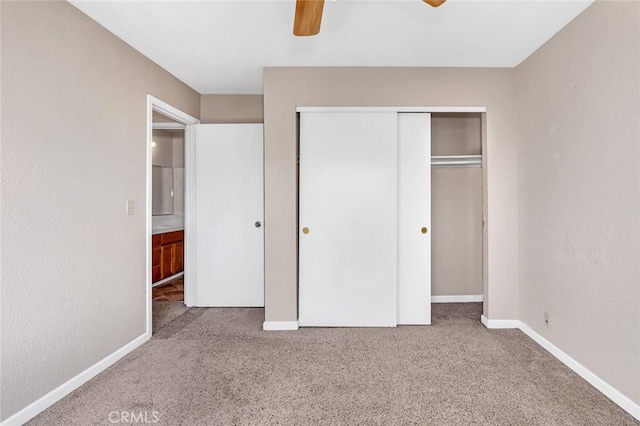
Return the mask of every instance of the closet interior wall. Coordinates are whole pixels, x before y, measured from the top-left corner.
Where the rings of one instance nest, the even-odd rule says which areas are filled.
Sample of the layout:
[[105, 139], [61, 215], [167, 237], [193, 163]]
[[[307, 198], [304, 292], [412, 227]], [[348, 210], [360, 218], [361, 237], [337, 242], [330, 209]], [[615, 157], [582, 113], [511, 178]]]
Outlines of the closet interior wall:
[[[482, 253], [483, 247], [482, 236], [482, 168], [478, 166], [433, 166], [432, 174], [432, 296], [483, 295]], [[434, 114], [432, 116], [432, 156], [481, 155], [482, 145], [481, 114]]]

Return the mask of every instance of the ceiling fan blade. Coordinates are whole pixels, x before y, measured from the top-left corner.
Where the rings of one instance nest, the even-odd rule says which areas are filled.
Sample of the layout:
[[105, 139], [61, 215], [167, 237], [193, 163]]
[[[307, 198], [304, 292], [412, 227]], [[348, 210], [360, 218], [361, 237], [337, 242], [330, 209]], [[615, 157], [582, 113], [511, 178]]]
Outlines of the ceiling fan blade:
[[438, 7], [442, 5], [446, 0], [422, 0], [426, 3], [433, 7]]
[[297, 0], [296, 5], [294, 27], [293, 33], [297, 36], [310, 36], [318, 34], [320, 29], [324, 2], [324, 0]]

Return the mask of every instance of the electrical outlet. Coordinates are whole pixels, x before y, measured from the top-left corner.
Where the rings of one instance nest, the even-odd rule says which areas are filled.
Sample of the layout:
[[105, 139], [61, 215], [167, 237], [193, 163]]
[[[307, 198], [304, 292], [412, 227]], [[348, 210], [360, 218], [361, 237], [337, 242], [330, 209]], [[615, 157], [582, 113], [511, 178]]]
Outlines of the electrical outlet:
[[127, 200], [126, 203], [126, 215], [133, 215], [134, 213], [134, 200]]
[[545, 327], [550, 328], [550, 322], [549, 313], [546, 311], [544, 311], [544, 323]]

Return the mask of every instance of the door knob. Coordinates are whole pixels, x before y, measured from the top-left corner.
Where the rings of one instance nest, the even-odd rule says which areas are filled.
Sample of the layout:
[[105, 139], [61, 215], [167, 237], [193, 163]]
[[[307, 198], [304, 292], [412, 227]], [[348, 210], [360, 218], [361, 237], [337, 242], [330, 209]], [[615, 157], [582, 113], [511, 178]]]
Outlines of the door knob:
[[422, 227], [421, 230], [422, 233], [425, 234], [428, 232], [428, 228], [426, 227]]
[[262, 225], [260, 221], [256, 221], [254, 225], [256, 228], [260, 228]]
[[309, 232], [309, 228], [305, 227], [302, 229], [302, 231], [304, 234], [308, 234]]

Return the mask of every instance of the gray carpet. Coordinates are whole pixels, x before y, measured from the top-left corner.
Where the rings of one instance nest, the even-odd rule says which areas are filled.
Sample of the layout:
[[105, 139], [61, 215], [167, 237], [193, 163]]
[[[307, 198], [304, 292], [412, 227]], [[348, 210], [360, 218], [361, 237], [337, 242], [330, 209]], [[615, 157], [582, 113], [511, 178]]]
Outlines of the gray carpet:
[[263, 309], [190, 309], [158, 330], [153, 339], [34, 419], [32, 425], [76, 425], [109, 424], [109, 412], [147, 413], [147, 422], [159, 419], [159, 424], [174, 425], [354, 424], [369, 425], [419, 424], [424, 425], [628, 425], [640, 424], [518, 330], [487, 330], [479, 322], [481, 304], [452, 304], [433, 306], [433, 325], [429, 327], [406, 326], [393, 329], [302, 329], [296, 332], [262, 332], [261, 327], [264, 316]]
[[184, 313], [189, 309], [184, 303], [183, 301], [152, 301], [152, 334], [156, 333], [166, 325]]

